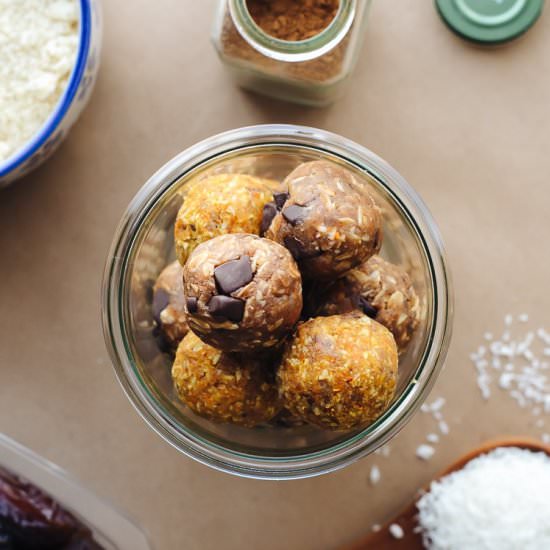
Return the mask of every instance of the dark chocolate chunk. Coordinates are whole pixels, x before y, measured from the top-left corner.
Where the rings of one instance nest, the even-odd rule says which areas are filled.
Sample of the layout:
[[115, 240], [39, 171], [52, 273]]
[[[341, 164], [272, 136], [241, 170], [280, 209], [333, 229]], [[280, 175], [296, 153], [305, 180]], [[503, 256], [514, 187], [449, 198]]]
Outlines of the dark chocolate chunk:
[[307, 207], [296, 205], [291, 205], [282, 210], [282, 214], [285, 219], [293, 226], [304, 221], [307, 216]]
[[377, 310], [367, 299], [362, 296], [359, 296], [358, 301], [358, 305], [367, 316], [373, 319], [375, 319], [375, 318], [377, 314]]
[[249, 283], [253, 278], [252, 266], [249, 256], [245, 255], [236, 260], [231, 260], [222, 264], [214, 269], [214, 277], [218, 291], [222, 294], [228, 295]]
[[211, 298], [208, 304], [208, 310], [211, 315], [217, 317], [223, 317], [234, 322], [240, 322], [244, 315], [245, 302], [243, 300], [221, 295], [216, 295]]
[[162, 288], [160, 288], [154, 291], [152, 305], [152, 312], [154, 320], [160, 325], [160, 315], [163, 310], [169, 305], [170, 301], [170, 294]]
[[284, 239], [284, 246], [288, 249], [295, 260], [299, 260], [304, 257], [305, 252], [304, 245], [301, 241], [296, 238], [292, 236], [286, 236]]
[[263, 236], [266, 232], [271, 224], [272, 220], [273, 220], [277, 213], [277, 206], [273, 201], [264, 205], [263, 209], [261, 225], [260, 230], [260, 235]]
[[281, 192], [279, 193], [274, 193], [273, 196], [275, 203], [276, 206], [278, 210], [281, 210], [288, 198], [289, 198], [289, 194], [285, 192]]
[[197, 297], [194, 297], [190, 296], [186, 298], [186, 303], [187, 309], [189, 313], [196, 313], [198, 308], [198, 301]]
[[289, 251], [292, 255], [296, 261], [308, 259], [318, 257], [322, 255], [322, 251], [308, 251], [305, 244], [297, 238], [293, 236], [286, 236], [284, 239], [284, 245]]

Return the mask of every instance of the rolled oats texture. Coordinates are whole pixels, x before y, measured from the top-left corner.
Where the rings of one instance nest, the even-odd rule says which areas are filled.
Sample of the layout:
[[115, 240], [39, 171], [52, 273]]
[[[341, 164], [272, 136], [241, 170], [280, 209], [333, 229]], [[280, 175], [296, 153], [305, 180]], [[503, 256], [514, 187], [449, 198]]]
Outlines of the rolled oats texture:
[[380, 209], [367, 189], [367, 184], [349, 170], [333, 162], [323, 160], [304, 163], [295, 168], [285, 179], [284, 183], [288, 189], [289, 196], [282, 209], [275, 217], [266, 233], [267, 237], [287, 247], [293, 255], [306, 279], [325, 280], [335, 279], [360, 264], [379, 251], [382, 240], [382, 218]]
[[0, 0], [0, 162], [7, 160], [32, 139], [51, 115], [65, 90], [75, 62], [79, 39], [79, 8], [76, 0]]
[[379, 256], [375, 255], [361, 265], [347, 273], [328, 290], [320, 310], [321, 314], [334, 314], [343, 313], [364, 307], [363, 299], [373, 310], [375, 319], [391, 331], [395, 338], [400, 352], [405, 351], [418, 325], [420, 316], [420, 301], [408, 274], [401, 266], [392, 264]]
[[177, 215], [174, 231], [176, 255], [181, 264], [184, 265], [191, 252], [201, 243], [217, 236], [228, 233], [241, 233], [260, 234], [263, 206], [273, 199], [273, 192], [279, 184], [272, 180], [263, 179], [243, 174], [219, 174], [191, 182], [184, 190], [184, 201]]
[[185, 308], [185, 300], [183, 290], [183, 269], [178, 261], [174, 261], [163, 270], [156, 281], [153, 290], [153, 317], [164, 337], [170, 346], [176, 347], [189, 330], [186, 317]]
[[[201, 244], [193, 251], [184, 268], [184, 291], [187, 299], [196, 298], [195, 311], [190, 312], [187, 304], [186, 313], [190, 328], [206, 342], [220, 349], [242, 352], [260, 350], [278, 345], [298, 321], [302, 307], [301, 277], [295, 262], [287, 250], [275, 242], [249, 234], [227, 234], [215, 238]], [[227, 290], [221, 288], [219, 277], [217, 279], [218, 268], [231, 262], [244, 259], [249, 262], [251, 273], [241, 286]], [[212, 309], [213, 302], [238, 306], [242, 303], [242, 314], [240, 318], [232, 318]]]
[[291, 412], [312, 424], [328, 429], [345, 430], [364, 425], [375, 420], [386, 410], [395, 394], [398, 363], [397, 349], [392, 334], [384, 327], [361, 313], [354, 312], [348, 314], [314, 318], [300, 325], [293, 340], [287, 346], [278, 373], [280, 391], [285, 405]]
[[172, 370], [172, 376], [179, 398], [198, 415], [218, 423], [231, 423], [250, 428], [271, 419], [282, 409], [271, 365], [268, 359], [224, 353], [204, 343], [190, 331], [178, 347]]

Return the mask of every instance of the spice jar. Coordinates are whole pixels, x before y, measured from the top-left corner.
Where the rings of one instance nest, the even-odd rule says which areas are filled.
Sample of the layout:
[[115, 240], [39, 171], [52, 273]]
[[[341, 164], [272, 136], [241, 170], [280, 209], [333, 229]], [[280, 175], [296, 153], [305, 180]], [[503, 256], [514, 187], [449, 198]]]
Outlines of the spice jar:
[[338, 97], [347, 78], [352, 72], [361, 46], [370, 0], [219, 0], [219, 7], [213, 30], [213, 42], [222, 60], [240, 86], [273, 97], [308, 105], [321, 106], [331, 103]]

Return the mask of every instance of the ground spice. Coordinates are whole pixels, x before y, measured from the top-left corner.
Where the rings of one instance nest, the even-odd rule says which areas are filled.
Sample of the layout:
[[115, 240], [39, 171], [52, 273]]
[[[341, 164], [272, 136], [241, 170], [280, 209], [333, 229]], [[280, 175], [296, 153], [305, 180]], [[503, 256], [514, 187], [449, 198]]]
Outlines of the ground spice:
[[[347, 33], [345, 38], [333, 49], [319, 57], [309, 61], [289, 63], [284, 63], [267, 57], [251, 46], [241, 35], [234, 24], [229, 11], [226, 11], [221, 34], [221, 48], [224, 56], [259, 67], [264, 71], [277, 76], [302, 81], [325, 83], [340, 76], [342, 73], [352, 29]], [[292, 0], [279, 0], [283, 4], [293, 4]], [[301, 4], [307, 0], [294, 0]], [[261, 2], [259, 0], [255, 0], [255, 4]], [[317, 4], [321, 0], [315, 0]]]
[[339, 0], [247, 0], [247, 8], [255, 23], [266, 33], [278, 39], [289, 41], [299, 41], [308, 39], [315, 36], [324, 30], [334, 18], [338, 10], [340, 2]]

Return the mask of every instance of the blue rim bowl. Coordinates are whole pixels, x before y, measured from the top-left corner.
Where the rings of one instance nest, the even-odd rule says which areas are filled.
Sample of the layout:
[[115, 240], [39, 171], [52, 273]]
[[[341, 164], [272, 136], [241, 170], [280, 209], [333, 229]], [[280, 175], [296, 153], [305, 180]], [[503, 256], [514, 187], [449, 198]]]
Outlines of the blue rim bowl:
[[79, 89], [86, 66], [90, 47], [91, 27], [91, 0], [79, 0], [81, 16], [79, 34], [80, 38], [76, 61], [71, 74], [66, 88], [53, 111], [36, 134], [20, 149], [5, 161], [0, 163], [0, 180], [8, 175], [24, 163], [36, 153], [56, 130], [69, 111]]

